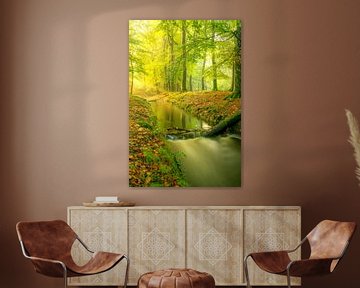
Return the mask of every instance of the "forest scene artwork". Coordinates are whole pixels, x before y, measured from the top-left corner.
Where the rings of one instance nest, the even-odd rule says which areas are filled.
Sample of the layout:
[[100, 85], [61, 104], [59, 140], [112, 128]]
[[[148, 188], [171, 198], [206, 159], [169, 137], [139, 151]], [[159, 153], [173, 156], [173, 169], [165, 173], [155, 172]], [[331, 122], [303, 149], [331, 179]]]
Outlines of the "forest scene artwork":
[[129, 187], [241, 187], [241, 115], [242, 111], [241, 98], [241, 33], [242, 29], [240, 20], [129, 20]]

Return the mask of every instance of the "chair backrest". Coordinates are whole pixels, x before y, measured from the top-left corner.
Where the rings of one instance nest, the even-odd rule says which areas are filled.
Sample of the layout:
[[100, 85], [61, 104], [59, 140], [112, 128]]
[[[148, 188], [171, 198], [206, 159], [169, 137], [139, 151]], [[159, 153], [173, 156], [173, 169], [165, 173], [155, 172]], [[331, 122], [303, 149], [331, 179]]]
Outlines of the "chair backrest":
[[53, 221], [27, 222], [21, 222], [17, 223], [16, 228], [19, 240], [22, 241], [27, 252], [30, 256], [60, 260], [68, 257], [72, 246], [77, 236], [67, 223], [61, 220], [55, 220]]
[[[356, 222], [343, 222], [327, 220], [322, 221], [306, 236], [309, 242], [311, 250], [310, 258], [336, 258], [342, 256], [346, 249], [355, 231], [356, 227]], [[334, 269], [337, 263], [337, 261], [335, 265]]]

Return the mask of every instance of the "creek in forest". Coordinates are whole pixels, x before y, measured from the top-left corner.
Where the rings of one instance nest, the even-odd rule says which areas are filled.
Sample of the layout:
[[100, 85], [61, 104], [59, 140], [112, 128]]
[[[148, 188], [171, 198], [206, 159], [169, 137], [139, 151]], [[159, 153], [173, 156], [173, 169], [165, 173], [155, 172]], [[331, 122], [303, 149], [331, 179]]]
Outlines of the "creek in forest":
[[191, 187], [239, 187], [241, 183], [241, 139], [236, 135], [227, 135], [208, 138], [202, 137], [203, 133], [210, 130], [212, 127], [202, 120], [179, 108], [173, 104], [165, 100], [151, 101], [152, 110], [157, 118], [158, 124], [165, 133], [169, 143], [173, 151], [180, 152], [183, 156], [181, 159], [181, 168], [184, 174], [186, 180]]

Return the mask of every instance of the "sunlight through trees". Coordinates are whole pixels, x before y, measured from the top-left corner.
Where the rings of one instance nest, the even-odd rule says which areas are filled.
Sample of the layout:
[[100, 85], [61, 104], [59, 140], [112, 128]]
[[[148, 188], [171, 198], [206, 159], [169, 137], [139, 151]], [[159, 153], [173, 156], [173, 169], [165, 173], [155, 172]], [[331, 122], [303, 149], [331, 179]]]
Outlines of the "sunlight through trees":
[[211, 90], [216, 91], [234, 91], [229, 97], [234, 98], [241, 97], [241, 20], [129, 20], [129, 93], [149, 95], [161, 93], [165, 91], [177, 92]]

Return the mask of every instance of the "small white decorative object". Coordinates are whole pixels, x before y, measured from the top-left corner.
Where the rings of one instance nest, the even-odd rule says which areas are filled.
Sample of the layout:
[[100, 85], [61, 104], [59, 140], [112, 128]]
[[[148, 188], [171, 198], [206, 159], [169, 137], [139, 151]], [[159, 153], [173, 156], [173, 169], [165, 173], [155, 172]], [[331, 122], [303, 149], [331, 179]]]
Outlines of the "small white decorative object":
[[118, 197], [116, 196], [98, 196], [97, 198], [96, 196], [94, 203], [119, 203]]

